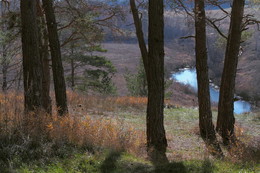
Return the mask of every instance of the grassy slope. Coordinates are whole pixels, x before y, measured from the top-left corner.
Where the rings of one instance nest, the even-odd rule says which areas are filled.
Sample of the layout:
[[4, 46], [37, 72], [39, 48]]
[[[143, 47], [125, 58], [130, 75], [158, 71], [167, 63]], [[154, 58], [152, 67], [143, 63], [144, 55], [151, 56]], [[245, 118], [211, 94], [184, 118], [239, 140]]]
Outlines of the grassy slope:
[[[128, 154], [125, 152], [113, 151], [101, 149], [93, 154], [84, 150], [72, 149], [73, 152], [64, 158], [51, 158], [48, 163], [41, 164], [41, 161], [26, 163], [20, 160], [17, 164], [22, 166], [16, 170], [19, 172], [53, 172], [57, 173], [68, 172], [106, 172], [125, 173], [130, 172], [134, 173], [153, 172], [231, 172], [256, 172], [260, 171], [260, 167], [259, 163], [249, 162], [227, 158], [223, 160], [216, 160], [211, 158], [206, 151], [202, 141], [198, 135], [198, 129], [196, 129], [198, 122], [197, 110], [182, 108], [178, 109], [165, 110], [165, 122], [169, 146], [167, 153], [168, 157], [173, 161], [170, 164], [159, 167], [154, 167], [150, 162], [145, 160], [143, 157], [139, 157]], [[244, 135], [240, 135], [241, 139], [246, 138], [255, 138], [259, 133], [259, 119], [257, 122], [255, 114], [237, 116], [238, 121], [245, 126], [247, 130]], [[145, 119], [144, 113], [140, 112], [127, 112], [117, 112], [117, 116], [125, 121], [125, 123], [131, 124], [137, 128], [144, 129]], [[18, 160], [14, 160], [10, 162], [15, 162]]]
[[[260, 172], [260, 147], [259, 138], [260, 128], [259, 113], [253, 113], [242, 115], [236, 115], [236, 131], [239, 139], [244, 143], [230, 153], [222, 146], [226, 157], [222, 160], [216, 160], [210, 156], [199, 136], [198, 123], [198, 109], [186, 108], [165, 109], [165, 125], [168, 141], [168, 146], [167, 155], [170, 161], [170, 164], [159, 166], [155, 166], [147, 160], [144, 143], [145, 139], [144, 133], [145, 129], [145, 98], [139, 98], [125, 97], [113, 98], [83, 97], [74, 93], [68, 93], [71, 115], [67, 118], [58, 120], [52, 119], [43, 119], [38, 121], [39, 118], [30, 120], [30, 124], [26, 126], [30, 130], [28, 134], [17, 130], [19, 127], [10, 124], [7, 132], [10, 134], [5, 137], [6, 129], [2, 126], [9, 115], [14, 115], [8, 107], [9, 102], [12, 106], [17, 105], [12, 99], [1, 102], [2, 106], [0, 117], [0, 172], [46, 172], [55, 173], [80, 172], [125, 173], [130, 172], [134, 173], [157, 172], [174, 172], [178, 173], [185, 172]], [[216, 111], [214, 114], [214, 122], [216, 119]], [[42, 126], [39, 130], [36, 126]], [[18, 100], [22, 98], [18, 95]], [[50, 121], [44, 125], [45, 121]], [[44, 135], [49, 137], [45, 139]], [[11, 130], [15, 127], [14, 131]]]
[[18, 172], [25, 173], [37, 172], [42, 173], [46, 172], [57, 173], [72, 173], [79, 172], [100, 173], [98, 172], [107, 173], [111, 172], [116, 173], [150, 173], [154, 172], [159, 173], [165, 173], [169, 172], [184, 173], [188, 172], [195, 173], [195, 172], [202, 173], [219, 172], [223, 173], [238, 172], [236, 173], [242, 172], [253, 173], [259, 171], [259, 168], [255, 167], [250, 164], [235, 164], [231, 162], [225, 161], [213, 161], [208, 159], [202, 160], [192, 160], [180, 162], [172, 162], [166, 165], [155, 167], [150, 163], [145, 160], [140, 159], [125, 153], [113, 152], [106, 152], [99, 155], [79, 154], [74, 155], [68, 159], [58, 160], [54, 160], [51, 164], [42, 166], [38, 166], [35, 164], [30, 166], [26, 165], [19, 169]]

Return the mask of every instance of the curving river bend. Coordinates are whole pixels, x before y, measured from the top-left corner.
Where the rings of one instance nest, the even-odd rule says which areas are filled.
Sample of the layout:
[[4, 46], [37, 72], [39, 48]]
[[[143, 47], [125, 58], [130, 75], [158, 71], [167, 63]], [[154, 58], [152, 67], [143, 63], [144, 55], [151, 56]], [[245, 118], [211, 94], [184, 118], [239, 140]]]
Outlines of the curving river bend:
[[[172, 77], [174, 79], [178, 82], [182, 83], [183, 84], [191, 86], [193, 89], [197, 91], [197, 77], [196, 70], [194, 69], [183, 69], [178, 72], [173, 74]], [[251, 111], [251, 106], [248, 102], [241, 100], [234, 102], [234, 113], [239, 114], [240, 114]], [[219, 90], [213, 85], [211, 85], [210, 88], [210, 93], [211, 101], [214, 102], [218, 102], [219, 98]]]

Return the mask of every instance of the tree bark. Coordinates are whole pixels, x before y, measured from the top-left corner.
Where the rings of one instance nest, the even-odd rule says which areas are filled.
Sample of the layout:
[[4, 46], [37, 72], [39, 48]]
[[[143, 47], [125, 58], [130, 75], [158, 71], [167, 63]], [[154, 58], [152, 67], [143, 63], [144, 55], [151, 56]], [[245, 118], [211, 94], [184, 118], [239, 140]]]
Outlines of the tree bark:
[[71, 72], [71, 89], [74, 90], [75, 88], [75, 63], [73, 55], [74, 55], [74, 48], [75, 46], [73, 42], [70, 48], [71, 52], [70, 56], [71, 56], [70, 60]]
[[141, 53], [143, 61], [146, 74], [148, 74], [148, 53], [146, 45], [144, 38], [144, 36], [142, 26], [142, 22], [140, 18], [139, 17], [139, 13], [135, 3], [135, 0], [130, 0], [130, 5], [133, 17], [136, 30], [137, 39], [138, 39], [139, 46]]
[[151, 159], [156, 162], [163, 162], [167, 161], [166, 153], [167, 143], [164, 126], [164, 112], [163, 108], [164, 102], [164, 5], [163, 0], [149, 0], [149, 12], [148, 43], [148, 73], [147, 77], [148, 81], [148, 95], [147, 118], [147, 144]]
[[[8, 68], [7, 57], [7, 53], [6, 44], [4, 41], [1, 46], [2, 47], [1, 54], [2, 54], [2, 58], [1, 63], [3, 76], [2, 89], [3, 92], [6, 92], [7, 88], [7, 72]], [[0, 2], [1, 4], [1, 15], [2, 21], [1, 28], [3, 32], [6, 32], [7, 30], [7, 28], [6, 24], [8, 22], [4, 20], [5, 16], [5, 15], [7, 8], [5, 4], [6, 3], [2, 1]]]
[[21, 13], [22, 33], [22, 41], [23, 61], [24, 89], [25, 107], [25, 111], [33, 111], [37, 109], [42, 107], [42, 62], [40, 56], [39, 50], [38, 33], [37, 27], [36, 6], [36, 0], [20, 0]]
[[214, 126], [212, 122], [212, 115], [210, 97], [209, 83], [208, 70], [207, 59], [206, 36], [206, 24], [205, 7], [204, 0], [195, 0], [195, 39], [196, 45], [195, 43], [196, 59], [196, 66], [198, 86], [198, 91], [199, 113], [199, 120], [200, 134], [202, 138], [205, 142], [209, 150], [212, 154], [222, 158], [223, 154], [222, 151], [217, 140]]
[[233, 2], [231, 15], [231, 19], [228, 38], [226, 49], [224, 65], [221, 82], [220, 91], [220, 98], [218, 106], [218, 113], [217, 126], [216, 128], [218, 132], [222, 137], [224, 145], [229, 145], [235, 143], [236, 139], [234, 129], [235, 119], [233, 110], [234, 108], [233, 97], [234, 99], [235, 81], [236, 73], [238, 61], [238, 57], [241, 38], [242, 26], [242, 20], [244, 11], [244, 7], [245, 1], [243, 0], [234, 0]]
[[49, 40], [50, 48], [51, 52], [52, 66], [54, 85], [55, 91], [56, 103], [58, 110], [59, 115], [63, 115], [67, 113], [68, 113], [67, 99], [66, 92], [66, 88], [64, 76], [64, 72], [62, 64], [60, 46], [60, 44], [57, 29], [57, 25], [55, 17], [53, 5], [53, 1], [51, 0], [43, 0], [43, 5], [45, 12], [47, 24]]
[[75, 65], [73, 57], [71, 60], [71, 89], [74, 90], [75, 86]]
[[48, 35], [47, 31], [45, 18], [43, 13], [43, 9], [41, 8], [41, 4], [40, 0], [37, 0], [37, 13], [39, 24], [38, 26], [39, 40], [40, 56], [42, 60], [43, 77], [42, 81], [42, 85], [43, 93], [42, 92], [43, 106], [44, 110], [49, 114], [52, 114], [52, 106], [50, 94], [50, 77], [49, 60], [48, 39]]
[[168, 161], [166, 155], [167, 141], [165, 133], [164, 124], [163, 106], [164, 104], [164, 33], [163, 0], [149, 0], [149, 30], [148, 41], [149, 51], [147, 51], [143, 33], [141, 20], [140, 20], [137, 8], [134, 0], [130, 0], [130, 4], [135, 25], [137, 38], [138, 38], [139, 46], [142, 56], [146, 75], [148, 86], [148, 95], [147, 114], [146, 118], [147, 134], [147, 147], [148, 155], [152, 161], [156, 164], [167, 163]]
[[2, 87], [2, 91], [5, 93], [7, 90], [7, 72], [8, 68], [7, 57], [6, 47], [4, 43], [3, 42], [2, 48], [2, 52], [3, 50], [2, 55], [2, 63], [1, 61], [2, 68], [3, 78]]

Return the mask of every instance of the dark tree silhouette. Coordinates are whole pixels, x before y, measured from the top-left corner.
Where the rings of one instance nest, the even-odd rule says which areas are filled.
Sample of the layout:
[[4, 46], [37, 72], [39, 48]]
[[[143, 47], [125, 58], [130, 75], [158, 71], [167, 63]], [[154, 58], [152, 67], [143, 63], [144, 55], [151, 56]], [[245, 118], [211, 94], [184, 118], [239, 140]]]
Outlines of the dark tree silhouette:
[[36, 0], [21, 0], [20, 3], [21, 12], [22, 34], [22, 40], [23, 62], [23, 67], [24, 87], [25, 109], [25, 111], [33, 111], [41, 107], [42, 107], [42, 62], [40, 56], [39, 50], [38, 33], [37, 27], [36, 4]]
[[56, 101], [56, 104], [58, 108], [58, 111], [59, 115], [63, 115], [67, 113], [68, 111], [65, 80], [64, 77], [64, 72], [62, 64], [61, 55], [60, 44], [57, 29], [57, 25], [55, 15], [54, 13], [53, 2], [52, 0], [43, 0], [43, 7], [45, 11], [46, 18], [48, 31], [49, 42], [51, 53], [52, 66], [54, 85]]
[[205, 7], [204, 0], [195, 0], [195, 35], [196, 67], [197, 72], [198, 90], [199, 113], [199, 120], [200, 134], [203, 139], [208, 147], [210, 152], [214, 155], [222, 157], [223, 154], [216, 138], [216, 135], [213, 123], [212, 122], [212, 115], [210, 99], [209, 82], [208, 72], [207, 59], [206, 36], [206, 24]]
[[234, 129], [235, 119], [233, 110], [234, 108], [234, 100], [235, 80], [237, 68], [239, 51], [241, 39], [242, 27], [242, 22], [244, 10], [244, 6], [245, 2], [244, 0], [234, 0], [232, 6], [230, 26], [229, 31], [227, 43], [225, 56], [224, 67], [222, 75], [220, 90], [220, 98], [218, 106], [218, 113], [217, 126], [216, 128], [218, 132], [222, 137], [224, 145], [229, 145], [235, 142], [236, 140]]

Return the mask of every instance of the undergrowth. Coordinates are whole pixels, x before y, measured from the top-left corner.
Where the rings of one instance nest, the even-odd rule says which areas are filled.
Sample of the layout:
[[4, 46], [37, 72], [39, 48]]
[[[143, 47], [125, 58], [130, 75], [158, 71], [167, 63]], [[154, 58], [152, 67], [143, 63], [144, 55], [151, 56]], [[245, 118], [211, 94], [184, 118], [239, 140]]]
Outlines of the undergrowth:
[[231, 150], [223, 148], [226, 156], [224, 160], [217, 160], [210, 157], [206, 150], [203, 141], [199, 138], [198, 119], [198, 110], [183, 108], [175, 106], [171, 109], [165, 110], [165, 126], [167, 134], [168, 144], [167, 155], [170, 160], [169, 164], [156, 167], [146, 160], [145, 141], [145, 106], [147, 102], [147, 98], [137, 97], [116, 97], [84, 96], [72, 92], [68, 92], [70, 114], [63, 117], [58, 116], [55, 109], [52, 116], [42, 112], [23, 114], [23, 96], [19, 93], [12, 92], [5, 94], [0, 94], [0, 172], [22, 172], [26, 173], [37, 172], [53, 172], [57, 173], [70, 172], [98, 172], [107, 173], [112, 172], [155, 173], [160, 172], [164, 173], [169, 172], [259, 172], [259, 157], [260, 153], [259, 138], [259, 114], [241, 115], [237, 116], [236, 132], [241, 142]]
[[25, 163], [30, 163], [30, 161], [35, 160], [43, 164], [49, 163], [51, 158], [57, 157], [62, 158], [67, 158], [76, 151], [84, 149], [88, 152], [93, 152], [107, 148], [117, 151], [124, 151], [138, 155], [143, 148], [145, 141], [144, 131], [138, 131], [121, 120], [114, 118], [113, 119], [101, 116], [91, 116], [87, 114], [77, 115], [69, 114], [62, 117], [58, 116], [56, 110], [52, 116], [40, 111], [36, 113], [34, 112], [24, 114], [22, 106], [23, 100], [20, 94], [9, 93], [5, 95], [1, 95], [0, 102], [1, 106], [0, 119], [0, 168], [4, 169], [20, 167], [17, 163], [21, 161]]

